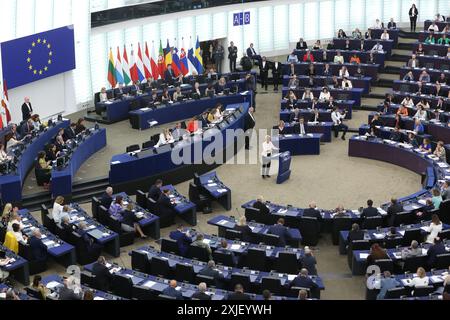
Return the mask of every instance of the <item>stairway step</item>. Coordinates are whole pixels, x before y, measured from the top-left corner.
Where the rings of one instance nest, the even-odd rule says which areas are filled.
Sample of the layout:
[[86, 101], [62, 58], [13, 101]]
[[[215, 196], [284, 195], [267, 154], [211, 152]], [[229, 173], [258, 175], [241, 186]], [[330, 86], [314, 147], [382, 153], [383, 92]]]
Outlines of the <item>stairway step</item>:
[[414, 48], [414, 44], [412, 43], [398, 43], [397, 48], [401, 50], [407, 50], [412, 52]]
[[408, 62], [408, 61], [410, 58], [410, 56], [394, 54], [390, 57], [389, 61], [402, 62]]

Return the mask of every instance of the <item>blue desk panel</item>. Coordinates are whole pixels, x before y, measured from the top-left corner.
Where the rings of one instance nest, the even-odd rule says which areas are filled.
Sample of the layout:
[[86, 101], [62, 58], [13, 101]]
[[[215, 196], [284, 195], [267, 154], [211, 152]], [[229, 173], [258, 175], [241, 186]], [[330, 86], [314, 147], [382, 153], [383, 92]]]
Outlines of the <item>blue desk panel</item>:
[[290, 151], [292, 155], [320, 155], [320, 141], [323, 135], [321, 134], [314, 134], [310, 133], [303, 136], [296, 134], [289, 135], [289, 134], [277, 137], [273, 137], [274, 144], [278, 142], [279, 144], [280, 152]]

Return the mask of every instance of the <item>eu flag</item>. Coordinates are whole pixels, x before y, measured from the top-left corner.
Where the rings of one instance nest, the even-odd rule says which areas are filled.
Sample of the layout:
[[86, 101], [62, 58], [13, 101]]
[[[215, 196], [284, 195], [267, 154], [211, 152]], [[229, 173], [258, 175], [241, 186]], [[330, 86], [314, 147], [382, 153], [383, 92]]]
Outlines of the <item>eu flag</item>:
[[72, 25], [33, 35], [1, 43], [3, 77], [8, 85], [8, 89], [12, 89], [23, 85], [49, 77], [75, 69], [75, 59], [74, 30]]

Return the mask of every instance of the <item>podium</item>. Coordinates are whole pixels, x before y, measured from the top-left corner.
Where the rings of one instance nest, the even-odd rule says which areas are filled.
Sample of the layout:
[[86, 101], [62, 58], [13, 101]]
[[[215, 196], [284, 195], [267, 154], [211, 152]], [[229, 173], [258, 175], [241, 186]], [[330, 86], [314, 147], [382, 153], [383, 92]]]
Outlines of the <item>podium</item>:
[[281, 184], [288, 180], [290, 178], [291, 172], [290, 168], [291, 160], [291, 153], [288, 151], [281, 153], [278, 155], [279, 163], [278, 170], [278, 174], [276, 182], [277, 184]]

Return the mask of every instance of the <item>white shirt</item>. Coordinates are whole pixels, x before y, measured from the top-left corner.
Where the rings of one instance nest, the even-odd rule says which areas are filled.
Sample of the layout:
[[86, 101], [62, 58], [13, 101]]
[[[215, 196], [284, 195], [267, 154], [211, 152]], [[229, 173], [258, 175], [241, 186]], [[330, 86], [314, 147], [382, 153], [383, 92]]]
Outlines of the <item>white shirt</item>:
[[439, 27], [436, 25], [432, 26], [434, 25], [430, 25], [428, 29], [428, 31], [435, 30], [433, 31], [438, 32], [439, 31]]
[[382, 33], [380, 38], [382, 39], [380, 40], [389, 40], [389, 33]]
[[374, 27], [373, 25], [373, 29], [381, 29], [382, 27], [382, 26], [381, 22], [375, 22]]
[[343, 64], [344, 63], [344, 59], [342, 55], [340, 56], [336, 55], [334, 58], [334, 63], [339, 63]]
[[375, 44], [371, 51], [373, 52], [376, 51], [382, 52], [383, 51], [383, 47], [382, 44]]
[[18, 231], [20, 232], [13, 232], [14, 235], [19, 243], [26, 244], [26, 241], [24, 240], [22, 232]]
[[414, 116], [413, 118], [416, 118], [421, 120], [422, 121], [426, 121], [427, 119], [427, 113], [424, 111], [418, 110]]
[[409, 107], [413, 107], [414, 105], [414, 103], [412, 99], [406, 100], [408, 99], [404, 98], [401, 103], [402, 104], [404, 104]]
[[20, 221], [16, 220], [13, 220], [9, 222], [7, 226], [7, 231], [11, 231], [12, 232], [13, 230], [12, 225], [15, 224], [19, 224], [20, 226], [21, 231], [24, 227], [24, 224]]
[[55, 202], [53, 206], [52, 213], [52, 218], [55, 222], [56, 223], [60, 222], [63, 210], [63, 206]]
[[426, 276], [422, 278], [416, 277], [414, 277], [409, 284], [410, 286], [419, 287], [428, 286], [429, 282], [429, 278]]
[[4, 150], [0, 150], [0, 161], [3, 161], [8, 160], [8, 156], [6, 152]]
[[306, 133], [305, 127], [304, 124], [301, 123], [299, 124], [300, 128], [300, 133], [301, 135], [305, 135]]
[[174, 140], [171, 134], [170, 134], [167, 139], [166, 136], [163, 134], [165, 133], [161, 133], [159, 137], [159, 140], [156, 146], [154, 147], [158, 147], [165, 144], [174, 142]]
[[349, 74], [347, 68], [344, 73], [342, 69], [340, 69], [339, 72], [339, 77], [349, 77]]
[[312, 92], [311, 91], [308, 95], [306, 92], [307, 91], [305, 91], [302, 96], [302, 100], [307, 99], [311, 99], [311, 101], [314, 97]]
[[338, 125], [342, 123], [342, 119], [343, 119], [346, 117], [340, 113], [341, 112], [335, 111], [331, 113], [332, 120], [334, 124], [334, 125]]
[[319, 98], [319, 100], [329, 100], [330, 98], [330, 92], [321, 92]]
[[263, 150], [261, 154], [263, 156], [268, 156], [268, 154], [271, 154], [273, 150], [277, 150], [279, 149], [275, 147], [271, 141], [269, 142], [264, 141], [262, 145], [262, 148]]
[[14, 138], [11, 138], [6, 144], [6, 149], [8, 153], [11, 149], [13, 147], [20, 142]]
[[100, 93], [99, 98], [100, 96], [100, 102], [104, 102], [108, 100], [107, 93]]
[[293, 54], [289, 55], [288, 60], [289, 63], [293, 63], [292, 62], [296, 63], [298, 62], [298, 58], [297, 55], [291, 55]]
[[349, 80], [343, 80], [342, 83], [342, 88], [345, 89], [351, 89], [352, 87], [352, 82]]
[[429, 243], [434, 243], [434, 240], [442, 230], [443, 223], [442, 225], [442, 223], [438, 225], [431, 223], [427, 231], [430, 233], [427, 237], [426, 242]]

